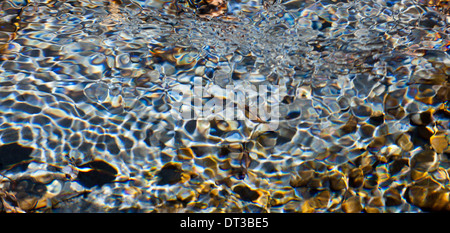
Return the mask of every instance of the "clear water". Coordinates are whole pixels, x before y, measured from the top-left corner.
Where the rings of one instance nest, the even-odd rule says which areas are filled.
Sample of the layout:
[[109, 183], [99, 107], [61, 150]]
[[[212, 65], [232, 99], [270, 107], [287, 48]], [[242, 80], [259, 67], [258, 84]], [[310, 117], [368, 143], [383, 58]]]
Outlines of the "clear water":
[[[443, 1], [378, 1], [374, 0], [338, 1], [329, 0], [283, 1], [188, 1], [184, 2], [139, 0], [96, 1], [92, 0], [34, 1], [4, 0], [0, 2], [0, 166], [2, 177], [1, 190], [3, 203], [1, 211], [57, 212], [409, 212], [448, 210], [449, 128], [449, 84], [450, 66], [447, 7]], [[229, 103], [227, 107], [241, 117], [225, 118], [222, 111], [211, 111], [202, 118], [181, 117], [187, 110], [198, 114], [211, 99]], [[278, 110], [269, 120], [277, 127], [268, 127], [269, 121], [249, 113], [249, 108], [259, 105]], [[262, 86], [276, 92], [261, 96]], [[194, 88], [199, 88], [208, 95], [197, 95]], [[240, 91], [247, 95], [242, 99], [236, 93]]]

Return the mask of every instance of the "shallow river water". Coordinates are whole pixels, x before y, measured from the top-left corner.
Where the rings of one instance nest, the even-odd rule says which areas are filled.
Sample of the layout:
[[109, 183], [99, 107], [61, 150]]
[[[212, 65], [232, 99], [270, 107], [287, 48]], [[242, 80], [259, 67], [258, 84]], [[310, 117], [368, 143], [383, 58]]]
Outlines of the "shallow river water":
[[0, 0], [0, 175], [0, 212], [244, 212], [248, 213], [309, 212], [421, 212], [450, 210], [449, 162], [450, 37], [450, 5], [444, 1], [400, 0], [383, 1], [379, 0], [185, 0], [162, 1], [156, 0]]

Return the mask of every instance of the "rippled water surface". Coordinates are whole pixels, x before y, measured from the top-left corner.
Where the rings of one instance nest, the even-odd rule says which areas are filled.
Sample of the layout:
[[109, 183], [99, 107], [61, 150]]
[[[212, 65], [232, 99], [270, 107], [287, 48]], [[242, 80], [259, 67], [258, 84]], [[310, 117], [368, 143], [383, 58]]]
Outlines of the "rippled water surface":
[[[103, 0], [0, 0], [0, 212], [355, 212], [413, 212], [450, 210], [449, 84], [450, 69], [449, 38], [450, 6], [446, 1], [398, 0], [385, 1], [371, 0], [200, 0]], [[180, 117], [189, 109], [194, 115], [209, 107], [210, 100], [224, 102], [238, 116], [230, 120], [214, 107], [203, 117]], [[270, 119], [255, 117], [249, 109], [256, 105], [278, 110]], [[260, 96], [262, 87], [275, 91], [270, 96]], [[206, 95], [195, 95], [199, 87]], [[246, 98], [239, 98], [238, 92], [247, 94]], [[276, 122], [276, 127], [268, 127], [270, 122]]]

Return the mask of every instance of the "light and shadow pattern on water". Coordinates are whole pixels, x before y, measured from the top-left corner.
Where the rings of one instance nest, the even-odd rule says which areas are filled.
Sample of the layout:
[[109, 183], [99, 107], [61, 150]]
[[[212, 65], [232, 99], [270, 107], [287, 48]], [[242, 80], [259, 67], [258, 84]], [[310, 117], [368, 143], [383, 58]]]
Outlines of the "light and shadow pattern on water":
[[[449, 106], [450, 44], [449, 31], [450, 15], [445, 1], [307, 0], [303, 1], [201, 0], [172, 1], [148, 0], [5, 0], [0, 3], [0, 206], [0, 212], [327, 212], [400, 212], [449, 211]], [[253, 109], [273, 111], [265, 118]], [[235, 118], [226, 117], [225, 110], [231, 110]]]

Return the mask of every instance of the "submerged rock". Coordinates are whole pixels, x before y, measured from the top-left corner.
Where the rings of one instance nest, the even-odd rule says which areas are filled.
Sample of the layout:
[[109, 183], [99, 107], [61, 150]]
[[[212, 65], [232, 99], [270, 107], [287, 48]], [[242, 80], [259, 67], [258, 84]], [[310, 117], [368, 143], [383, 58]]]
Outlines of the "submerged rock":
[[183, 170], [182, 170], [180, 165], [175, 163], [169, 163], [165, 165], [164, 165], [161, 170], [157, 173], [158, 180], [157, 184], [160, 185], [165, 185], [167, 184], [172, 185], [177, 183], [181, 181], [182, 179]]
[[118, 173], [117, 169], [112, 165], [104, 161], [100, 160], [96, 160], [79, 165], [78, 168], [79, 172], [77, 176], [76, 181], [82, 185], [87, 188], [91, 188], [95, 186], [101, 186], [105, 184], [110, 183], [115, 180]]
[[16, 166], [16, 165], [21, 167], [21, 170], [25, 170], [28, 165], [26, 162], [32, 159], [30, 155], [34, 149], [29, 147], [25, 147], [17, 143], [12, 143], [10, 144], [5, 144], [1, 146], [0, 147], [0, 170], [11, 168], [12, 166]]

